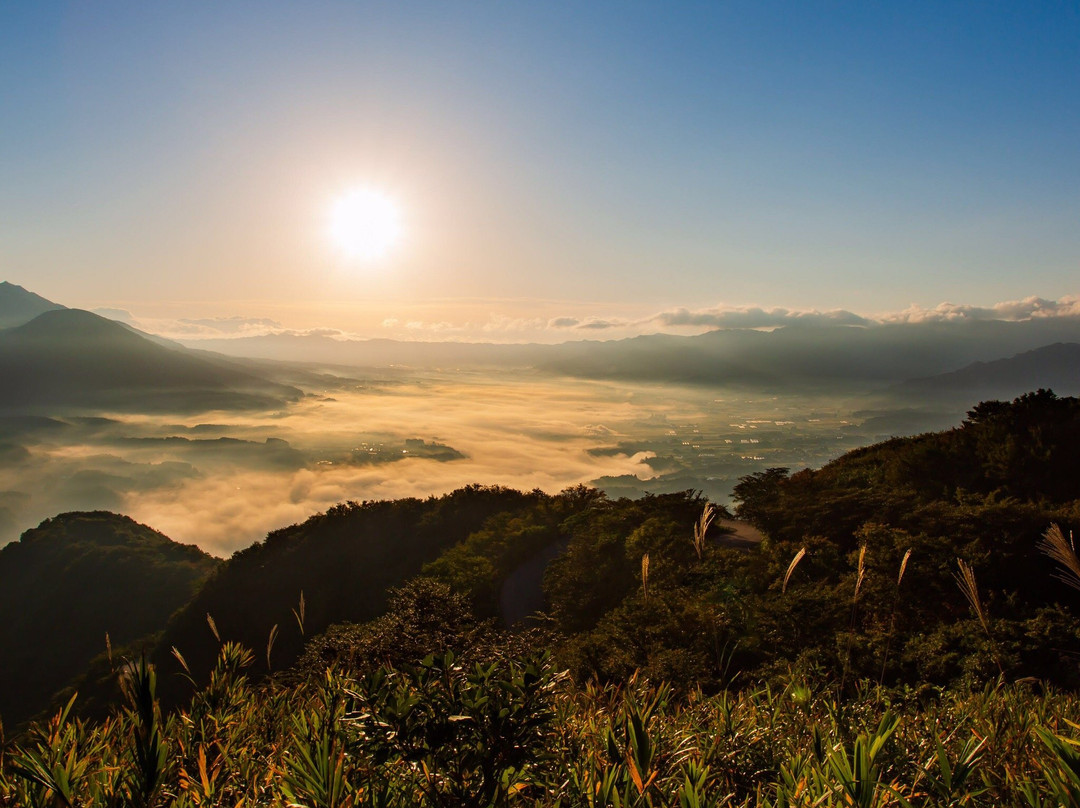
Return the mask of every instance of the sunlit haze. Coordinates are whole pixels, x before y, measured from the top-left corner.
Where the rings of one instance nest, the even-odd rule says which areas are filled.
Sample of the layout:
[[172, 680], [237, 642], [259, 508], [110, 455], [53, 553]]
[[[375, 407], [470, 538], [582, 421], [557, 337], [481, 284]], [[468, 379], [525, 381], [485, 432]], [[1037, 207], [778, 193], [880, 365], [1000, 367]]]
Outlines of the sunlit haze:
[[739, 477], [773, 466], [815, 468], [855, 445], [956, 425], [979, 398], [1053, 386], [1060, 395], [1080, 390], [1069, 352], [1080, 337], [1080, 7], [1075, 3], [647, 2], [261, 2], [80, 2], [0, 3], [0, 482], [0, 544], [62, 510], [117, 510], [222, 555], [342, 500], [437, 494], [474, 482], [553, 490], [584, 482], [616, 495], [694, 489], [727, 503]]
[[[1080, 257], [1080, 81], [1080, 12], [1073, 3], [1024, 8], [983, 3], [810, 6], [786, 3], [388, 4], [347, 2], [162, 5], [74, 3], [6, 4], [0, 10], [0, 90], [10, 111], [0, 132], [0, 258], [6, 279], [75, 307], [124, 309], [136, 318], [270, 317], [284, 329], [334, 328], [368, 337], [553, 341], [685, 329], [654, 319], [671, 311], [847, 311], [870, 317], [948, 304], [984, 307], [1036, 297], [1056, 301], [1075, 294]], [[393, 247], [386, 211], [359, 225], [342, 200], [361, 187], [396, 205], [405, 231]], [[336, 199], [349, 223], [326, 228]]]

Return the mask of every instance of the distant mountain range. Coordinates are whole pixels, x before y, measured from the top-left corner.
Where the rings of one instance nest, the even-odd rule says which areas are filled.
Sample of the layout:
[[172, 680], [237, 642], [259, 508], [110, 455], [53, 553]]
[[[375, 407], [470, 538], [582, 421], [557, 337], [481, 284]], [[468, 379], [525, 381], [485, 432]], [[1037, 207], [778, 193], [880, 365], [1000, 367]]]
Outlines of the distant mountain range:
[[19, 325], [0, 331], [0, 412], [43, 413], [101, 409], [144, 412], [225, 409], [273, 409], [302, 396], [301, 390], [268, 380], [233, 361], [163, 344], [126, 326], [85, 311], [60, 307], [8, 283], [0, 289], [0, 306], [14, 322], [40, 307], [51, 307]]
[[910, 380], [901, 385], [901, 391], [922, 395], [945, 396], [1013, 398], [1025, 392], [1039, 388], [1049, 388], [1062, 395], [1080, 394], [1080, 343], [1056, 343], [1004, 359], [988, 362], [977, 362], [952, 372], [929, 377]]
[[280, 334], [229, 339], [187, 340], [187, 348], [86, 312], [64, 308], [10, 283], [1, 283], [0, 322], [21, 323], [0, 332], [0, 371], [13, 380], [0, 395], [0, 409], [73, 405], [143, 410], [272, 407], [301, 395], [299, 390], [270, 381], [263, 369], [237, 360], [270, 360], [357, 368], [396, 367], [423, 369], [525, 369], [553, 375], [632, 382], [747, 387], [763, 392], [887, 390], [910, 396], [956, 391], [958, 395], [1013, 395], [1039, 387], [1060, 388], [1063, 393], [1078, 391], [1068, 348], [1052, 349], [1056, 344], [1080, 344], [1080, 317], [1039, 318], [1020, 322], [981, 320], [848, 326], [794, 325], [773, 330], [721, 329], [690, 337], [656, 334], [611, 341], [583, 340], [551, 345], [338, 339], [321, 335]]
[[190, 600], [200, 583], [221, 563], [192, 545], [182, 545], [129, 518], [105, 512], [62, 514], [46, 521], [0, 551], [0, 704], [0, 714], [9, 728], [47, 706], [49, 698], [106, 649], [106, 633], [115, 648], [160, 630], [172, 613]]
[[975, 362], [987, 362], [1060, 342], [1080, 343], [1080, 320], [1072, 318], [1047, 318], [1022, 322], [981, 321], [853, 326], [790, 326], [767, 332], [742, 329], [717, 330], [690, 337], [659, 334], [612, 341], [580, 340], [555, 345], [344, 340], [324, 336], [272, 335], [231, 339], [192, 340], [185, 343], [236, 356], [363, 367], [402, 366], [416, 368], [531, 368], [546, 373], [580, 378], [703, 385], [735, 385], [767, 391], [849, 388], [869, 385], [882, 388], [912, 379], [950, 372]]

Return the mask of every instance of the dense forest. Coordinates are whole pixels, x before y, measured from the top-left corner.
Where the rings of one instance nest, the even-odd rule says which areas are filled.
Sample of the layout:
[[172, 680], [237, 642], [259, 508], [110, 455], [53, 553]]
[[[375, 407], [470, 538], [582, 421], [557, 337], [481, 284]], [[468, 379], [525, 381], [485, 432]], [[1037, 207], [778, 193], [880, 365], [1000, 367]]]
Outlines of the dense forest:
[[161, 534], [126, 517], [104, 512], [68, 513], [46, 521], [0, 551], [0, 714], [11, 726], [26, 719], [46, 705], [54, 693], [84, 671], [93, 658], [106, 650], [106, 643], [121, 647], [158, 631], [175, 611], [187, 603], [220, 562], [193, 546], [177, 544]]
[[730, 516], [694, 492], [613, 500], [585, 486], [550, 494], [475, 486], [425, 500], [347, 503], [277, 532], [215, 567], [191, 599], [140, 639], [100, 654], [39, 722], [10, 729], [0, 753], [0, 805], [602, 805], [606, 806], [835, 805], [1080, 805], [1080, 601], [1080, 565], [1071, 536], [1080, 526], [1080, 401], [1040, 390], [1009, 402], [983, 402], [954, 430], [889, 441], [847, 454], [817, 470], [770, 469], [739, 481], [733, 515], [762, 531], [760, 543], [732, 536]]

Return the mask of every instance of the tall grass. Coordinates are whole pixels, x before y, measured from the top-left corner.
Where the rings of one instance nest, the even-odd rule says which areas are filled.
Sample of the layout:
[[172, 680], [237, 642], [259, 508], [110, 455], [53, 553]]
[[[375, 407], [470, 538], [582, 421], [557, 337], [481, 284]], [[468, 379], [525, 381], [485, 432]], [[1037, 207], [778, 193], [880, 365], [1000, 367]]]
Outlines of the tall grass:
[[782, 588], [782, 594], [785, 593], [793, 573], [800, 562], [806, 555], [807, 551], [807, 547], [803, 547], [794, 556], [788, 566], [783, 579]]
[[912, 548], [908, 548], [901, 560], [896, 581], [896, 587], [890, 612], [889, 625], [885, 648], [883, 653], [881, 673], [879, 679], [879, 686], [884, 684], [889, 655], [896, 628], [896, 617], [900, 602], [901, 587], [912, 553]]
[[5, 748], [0, 760], [0, 806], [122, 806], [161, 807], [302, 806], [334, 808], [429, 806], [562, 806], [744, 808], [783, 806], [1074, 806], [1080, 796], [1080, 700], [1075, 695], [1005, 683], [983, 690], [941, 692], [925, 703], [870, 688], [838, 710], [833, 692], [812, 682], [707, 695], [697, 690], [677, 699], [669, 687], [634, 678], [623, 686], [575, 685], [542, 657], [463, 667], [452, 655], [404, 668], [384, 668], [362, 677], [339, 670], [286, 688], [270, 679], [256, 686], [246, 678], [251, 653], [226, 642], [210, 682], [173, 716], [162, 716], [154, 698], [154, 670], [141, 661], [123, 666], [129, 701], [110, 718], [92, 725], [74, 718], [73, 702]]
[[958, 587], [967, 601], [972, 612], [976, 617], [983, 630], [989, 644], [997, 667], [1001, 676], [1004, 677], [1005, 673], [996, 642], [991, 632], [988, 615], [980, 595], [974, 569], [962, 559], [958, 558], [957, 562], [958, 572], [953, 574]]
[[706, 545], [706, 535], [708, 530], [716, 516], [716, 511], [715, 506], [711, 503], [706, 503], [701, 514], [694, 526], [693, 543], [696, 555], [699, 561], [703, 561]]
[[1050, 558], [1058, 563], [1060, 569], [1054, 574], [1057, 578], [1073, 588], [1080, 590], [1080, 559], [1077, 555], [1071, 531], [1067, 539], [1059, 525], [1053, 523], [1044, 534], [1043, 538], [1039, 545], [1039, 549]]

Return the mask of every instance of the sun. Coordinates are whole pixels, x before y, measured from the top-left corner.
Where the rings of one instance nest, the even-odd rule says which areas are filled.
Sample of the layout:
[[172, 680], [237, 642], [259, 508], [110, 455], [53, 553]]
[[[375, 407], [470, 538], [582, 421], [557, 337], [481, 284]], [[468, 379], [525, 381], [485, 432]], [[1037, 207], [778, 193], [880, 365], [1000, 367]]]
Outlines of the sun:
[[330, 237], [336, 246], [351, 259], [364, 262], [371, 262], [385, 257], [400, 240], [402, 234], [401, 217], [398, 207], [390, 197], [372, 188], [354, 188], [338, 198], [331, 208], [328, 228]]

